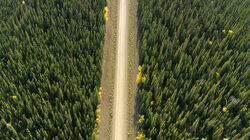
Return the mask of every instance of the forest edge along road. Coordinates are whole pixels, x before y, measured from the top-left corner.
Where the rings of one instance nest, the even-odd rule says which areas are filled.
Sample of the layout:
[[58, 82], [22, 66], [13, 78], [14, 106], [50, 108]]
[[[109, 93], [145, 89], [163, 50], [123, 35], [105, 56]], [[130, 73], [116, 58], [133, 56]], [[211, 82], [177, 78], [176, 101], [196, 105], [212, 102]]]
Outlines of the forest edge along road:
[[119, 18], [118, 27], [118, 39], [116, 67], [115, 91], [114, 100], [114, 104], [113, 108], [114, 108], [113, 112], [114, 114], [113, 118], [112, 139], [115, 140], [123, 140], [127, 138], [127, 123], [126, 125], [127, 105], [127, 54], [128, 38], [127, 40], [128, 34], [127, 36], [128, 30], [128, 16], [127, 12], [128, 6], [127, 0], [120, 0], [119, 3], [119, 11], [118, 20]]

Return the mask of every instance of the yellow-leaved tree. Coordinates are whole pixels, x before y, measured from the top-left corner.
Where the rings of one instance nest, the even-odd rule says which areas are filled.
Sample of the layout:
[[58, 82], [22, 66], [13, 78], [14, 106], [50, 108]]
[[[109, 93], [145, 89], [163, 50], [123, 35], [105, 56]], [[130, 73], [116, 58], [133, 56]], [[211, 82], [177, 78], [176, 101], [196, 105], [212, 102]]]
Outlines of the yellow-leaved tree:
[[136, 78], [137, 83], [141, 83], [142, 79], [142, 73], [140, 71], [137, 75], [137, 80]]

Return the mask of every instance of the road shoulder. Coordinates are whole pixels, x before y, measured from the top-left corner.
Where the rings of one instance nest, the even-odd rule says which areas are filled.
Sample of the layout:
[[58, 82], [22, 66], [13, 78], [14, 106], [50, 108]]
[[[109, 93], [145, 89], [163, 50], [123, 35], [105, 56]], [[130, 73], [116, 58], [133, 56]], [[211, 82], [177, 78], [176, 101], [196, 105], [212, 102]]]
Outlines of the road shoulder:
[[104, 46], [103, 51], [102, 73], [101, 85], [102, 89], [101, 94], [100, 109], [100, 113], [99, 134], [99, 139], [102, 140], [109, 140], [111, 139], [112, 117], [113, 97], [114, 93], [115, 75], [116, 54], [116, 48], [117, 44], [116, 42], [117, 22], [118, 16], [117, 18], [118, 0], [108, 0], [107, 2], [107, 6], [109, 10], [108, 16], [108, 20], [106, 24], [106, 30]]
[[138, 19], [137, 15], [138, 11], [138, 0], [130, 0], [129, 3], [129, 16], [128, 22], [129, 20], [128, 27], [128, 34], [129, 32], [128, 41], [129, 45], [128, 46], [128, 92], [128, 116], [127, 120], [128, 128], [128, 140], [134, 140], [136, 139], [137, 131], [138, 109], [139, 111], [137, 88], [136, 77], [138, 72], [137, 67], [138, 69], [139, 58], [138, 49], [139, 51], [138, 44]]

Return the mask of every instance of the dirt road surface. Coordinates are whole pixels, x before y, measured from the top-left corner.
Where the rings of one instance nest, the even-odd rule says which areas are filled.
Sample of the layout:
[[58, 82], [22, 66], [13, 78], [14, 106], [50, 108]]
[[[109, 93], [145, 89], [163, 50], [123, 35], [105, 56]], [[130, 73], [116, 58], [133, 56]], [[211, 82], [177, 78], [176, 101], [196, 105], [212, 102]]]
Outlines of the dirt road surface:
[[127, 139], [127, 126], [126, 122], [127, 110], [127, 58], [128, 34], [128, 4], [127, 0], [120, 0], [119, 4], [118, 27], [118, 40], [116, 66], [116, 72], [115, 87], [114, 104], [114, 108], [113, 112], [114, 114], [113, 118], [112, 139], [115, 140], [123, 140]]

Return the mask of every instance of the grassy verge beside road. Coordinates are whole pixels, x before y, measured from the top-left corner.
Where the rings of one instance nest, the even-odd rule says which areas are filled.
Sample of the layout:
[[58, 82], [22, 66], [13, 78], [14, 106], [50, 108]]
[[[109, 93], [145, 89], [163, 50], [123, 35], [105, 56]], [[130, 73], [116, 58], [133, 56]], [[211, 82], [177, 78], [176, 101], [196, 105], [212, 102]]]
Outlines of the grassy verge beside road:
[[138, 53], [138, 40], [137, 36], [138, 32], [137, 21], [137, 13], [138, 1], [136, 0], [129, 0], [129, 5], [128, 10], [129, 8], [128, 25], [128, 51], [128, 112], [128, 117], [127, 122], [128, 120], [128, 139], [134, 140], [136, 137], [137, 127], [136, 123], [137, 123], [138, 112], [137, 95], [137, 89], [136, 76], [138, 72], [137, 68], [138, 66], [138, 58], [139, 60]]
[[110, 139], [111, 139], [112, 116], [113, 98], [114, 91], [115, 73], [116, 52], [116, 45], [117, 19], [117, 12], [118, 0], [109, 0], [107, 5], [109, 10], [108, 16], [108, 20], [106, 24], [106, 28], [105, 41], [103, 52], [102, 78], [101, 84], [102, 90], [101, 98], [100, 113], [99, 136], [99, 138], [103, 140]]

